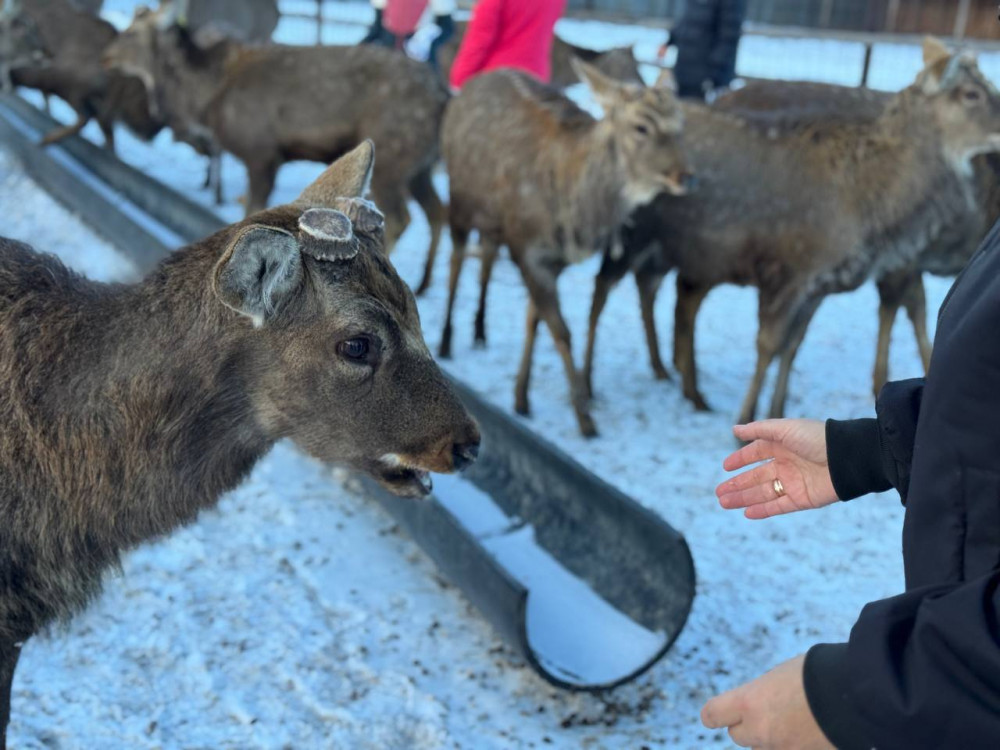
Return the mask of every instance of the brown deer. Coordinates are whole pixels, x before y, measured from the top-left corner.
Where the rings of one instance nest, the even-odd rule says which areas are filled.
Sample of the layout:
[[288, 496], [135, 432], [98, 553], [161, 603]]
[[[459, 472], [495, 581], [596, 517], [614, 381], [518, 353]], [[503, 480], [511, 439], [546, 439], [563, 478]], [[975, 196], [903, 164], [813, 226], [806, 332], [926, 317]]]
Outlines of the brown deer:
[[[878, 340], [873, 377], [873, 391], [877, 395], [888, 379], [888, 361], [892, 326], [900, 308], [905, 308], [914, 330], [918, 347], [925, 369], [929, 366], [932, 346], [927, 331], [926, 299], [922, 279], [922, 271], [950, 277], [960, 272], [990, 228], [1000, 217], [1000, 155], [991, 153], [975, 156], [972, 175], [954, 175], [955, 180], [971, 179], [975, 201], [967, 214], [957, 213], [910, 265], [881, 271], [876, 279], [880, 299]], [[892, 95], [868, 89], [792, 81], [769, 81], [759, 80], [726, 94], [715, 101], [713, 108], [740, 115], [766, 127], [800, 127], [806, 122], [833, 118], [858, 121], [873, 120], [882, 113]], [[941, 189], [966, 189], [957, 183], [951, 188], [943, 185]]]
[[[710, 289], [724, 283], [758, 286], [760, 294], [757, 366], [738, 419], [753, 419], [766, 370], [776, 356], [780, 363], [770, 416], [783, 414], [792, 362], [815, 311], [826, 294], [850, 290], [886, 269], [907, 267], [959, 215], [967, 215], [975, 199], [967, 181], [955, 178], [967, 173], [975, 155], [1000, 149], [1000, 97], [969, 56], [952, 56], [942, 44], [929, 39], [924, 46], [925, 66], [913, 85], [894, 96], [876, 119], [864, 122], [843, 119], [786, 130], [761, 128], [739, 117], [695, 105], [687, 106], [687, 155], [700, 178], [697, 192], [682, 201], [662, 199], [635, 215], [626, 255], [634, 259], [654, 369], [666, 374], [658, 355], [651, 310], [660, 281], [673, 267], [678, 270], [673, 361], [682, 374], [684, 393], [698, 408], [708, 408], [697, 387], [694, 353], [694, 324], [698, 309]], [[614, 262], [607, 262], [598, 277], [592, 311], [588, 359], [592, 357], [597, 320], [615, 275]]]
[[78, 133], [93, 119], [97, 120], [108, 148], [114, 151], [114, 123], [118, 119], [141, 138], [151, 139], [163, 126], [150, 112], [145, 90], [139, 81], [129, 76], [105, 71], [101, 65], [101, 54], [105, 47], [115, 39], [117, 33], [111, 24], [83, 10], [78, 9], [66, 0], [21, 0], [17, 15], [36, 28], [42, 43], [51, 58], [40, 63], [32, 62], [12, 67], [11, 78], [15, 85], [38, 89], [45, 95], [54, 94], [65, 100], [73, 109], [77, 117], [75, 124], [53, 130], [43, 138], [42, 144], [50, 144]]
[[[644, 83], [639, 71], [632, 47], [622, 47], [601, 51], [575, 46], [555, 35], [553, 42], [551, 57], [551, 76], [550, 85], [561, 90], [580, 82], [571, 62], [574, 58], [587, 62], [606, 75], [616, 80], [640, 84]], [[442, 78], [447, 84], [451, 68], [467, 28], [467, 22], [457, 22], [453, 37], [439, 48], [437, 59]]]
[[70, 618], [100, 593], [103, 572], [117, 564], [119, 553], [188, 523], [242, 479], [277, 440], [288, 438], [311, 456], [366, 472], [397, 495], [419, 497], [430, 491], [429, 471], [452, 472], [476, 460], [480, 432], [423, 342], [415, 300], [384, 254], [383, 215], [363, 197], [372, 175], [374, 149], [366, 141], [330, 167], [292, 203], [262, 212], [175, 253], [138, 285], [106, 285], [80, 278], [55, 259], [14, 241], [0, 240], [0, 533], [0, 750], [9, 718], [11, 681], [23, 642], [53, 622]]
[[381, 157], [373, 178], [372, 194], [386, 215], [387, 244], [391, 248], [410, 222], [406, 201], [408, 192], [427, 214], [432, 237], [429, 255], [433, 259], [445, 218], [445, 209], [431, 181], [431, 170], [438, 157], [438, 130], [448, 94], [428, 66], [379, 47], [298, 47], [279, 45], [248, 47], [225, 39], [206, 49], [196, 46], [185, 29], [178, 26], [170, 4], [155, 12], [140, 8], [132, 23], [106, 51], [106, 64], [143, 79], [169, 126], [177, 131], [198, 133], [245, 163], [249, 179], [248, 215], [265, 207], [280, 165], [294, 159], [330, 161], [368, 137], [379, 143]]
[[476, 340], [484, 340], [485, 295], [496, 253], [505, 244], [521, 273], [529, 294], [526, 339], [515, 391], [515, 411], [525, 415], [529, 413], [528, 388], [537, 325], [544, 319], [562, 358], [570, 386], [571, 399], [582, 434], [596, 435], [580, 375], [573, 362], [570, 334], [559, 308], [557, 278], [564, 268], [597, 252], [614, 234], [629, 212], [664, 190], [681, 195], [688, 175], [679, 144], [683, 120], [674, 92], [665, 86], [650, 87], [616, 82], [585, 63], [576, 62], [579, 72], [607, 114], [598, 121], [560, 93], [524, 74], [508, 70], [486, 73], [470, 81], [447, 108], [442, 131], [442, 146], [450, 177], [452, 252], [446, 318], [439, 355], [450, 357], [452, 310], [469, 234], [477, 228], [482, 246], [480, 313], [476, 321]]
[[41, 66], [46, 64], [51, 57], [46, 50], [39, 31], [34, 22], [21, 11], [20, 0], [7, 0], [0, 5], [0, 90], [8, 92], [14, 89], [10, 74], [13, 68], [29, 65]]

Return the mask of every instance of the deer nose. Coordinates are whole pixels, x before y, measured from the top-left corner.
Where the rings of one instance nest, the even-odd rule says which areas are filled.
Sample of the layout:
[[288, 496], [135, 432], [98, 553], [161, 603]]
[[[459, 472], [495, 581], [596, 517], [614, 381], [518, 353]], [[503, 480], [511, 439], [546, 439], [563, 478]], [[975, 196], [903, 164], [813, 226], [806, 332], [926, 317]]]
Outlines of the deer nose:
[[476, 461], [479, 455], [480, 443], [478, 438], [473, 442], [459, 443], [455, 443], [452, 448], [452, 452], [453, 464], [456, 471], [460, 471], [466, 468]]

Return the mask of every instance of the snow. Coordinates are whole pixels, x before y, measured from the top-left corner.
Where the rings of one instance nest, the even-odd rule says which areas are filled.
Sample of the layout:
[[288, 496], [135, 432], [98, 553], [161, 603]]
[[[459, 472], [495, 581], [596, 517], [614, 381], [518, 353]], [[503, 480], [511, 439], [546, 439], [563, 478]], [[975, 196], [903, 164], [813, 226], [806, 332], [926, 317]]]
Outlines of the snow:
[[[722, 479], [721, 460], [734, 445], [729, 428], [753, 369], [757, 294], [726, 286], [712, 291], [698, 320], [697, 343], [703, 392], [717, 411], [697, 414], [680, 395], [676, 382], [657, 382], [650, 373], [634, 285], [627, 281], [611, 295], [599, 332], [594, 415], [602, 437], [585, 441], [577, 431], [562, 365], [544, 327], [536, 348], [530, 425], [585, 466], [663, 517], [687, 537], [698, 573], [698, 593], [690, 620], [666, 658], [638, 680], [607, 695], [572, 694], [552, 688], [512, 655], [477, 613], [379, 509], [331, 481], [331, 472], [282, 444], [260, 463], [250, 480], [192, 526], [127, 556], [123, 575], [109, 581], [105, 595], [63, 633], [28, 642], [14, 686], [12, 748], [483, 748], [700, 748], [730, 746], [724, 734], [702, 729], [697, 713], [705, 700], [822, 641], [843, 641], [863, 604], [903, 589], [900, 543], [902, 508], [890, 493], [756, 524], [719, 508], [712, 489]], [[871, 285], [827, 300], [817, 314], [795, 365], [788, 415], [849, 418], [873, 414], [870, 380], [875, 345], [877, 296]], [[445, 368], [509, 411], [524, 327], [525, 292], [512, 263], [498, 261], [491, 289], [487, 349], [471, 345], [478, 270], [475, 257], [466, 264], [455, 311], [454, 359]], [[115, 278], [129, 273], [112, 250], [34, 188], [5, 155], [0, 160], [0, 234], [22, 237], [96, 277]], [[850, 44], [755, 38], [741, 47], [740, 70], [852, 82], [858, 59]], [[164, 132], [150, 145], [119, 132], [122, 157], [208, 206], [203, 160]], [[562, 306], [581, 360], [596, 260], [569, 269], [560, 281]], [[873, 84], [891, 87], [907, 82], [919, 65], [919, 52], [910, 45], [878, 45], [873, 58]], [[559, 32], [595, 47], [624, 43], [629, 34], [647, 49], [659, 43], [661, 31], [564, 21]], [[419, 304], [425, 332], [432, 350], [442, 329], [450, 241], [444, 240], [435, 270], [435, 283]], [[392, 259], [411, 284], [420, 277], [428, 240], [428, 227], [414, 205], [413, 221]], [[891, 364], [894, 378], [918, 376], [922, 370], [909, 326], [901, 319], [894, 330]], [[273, 202], [289, 201], [323, 166], [296, 162], [281, 169]], [[242, 216], [243, 167], [227, 156], [224, 168], [227, 203], [219, 213], [230, 221]], [[669, 278], [656, 305], [663, 351], [670, 352], [674, 294]], [[285, 19], [278, 33], [287, 41], [312, 41], [316, 29], [306, 20]], [[363, 29], [329, 23], [324, 41], [352, 41]], [[928, 277], [928, 308], [935, 311], [951, 282]], [[127, 23], [130, 3], [116, 0], [105, 5]], [[998, 56], [982, 55], [983, 70], [998, 76]], [[327, 4], [328, 15], [343, 8], [360, 15], [359, 4]], [[66, 107], [56, 102], [56, 115], [67, 120]], [[84, 134], [100, 144], [95, 126]]]

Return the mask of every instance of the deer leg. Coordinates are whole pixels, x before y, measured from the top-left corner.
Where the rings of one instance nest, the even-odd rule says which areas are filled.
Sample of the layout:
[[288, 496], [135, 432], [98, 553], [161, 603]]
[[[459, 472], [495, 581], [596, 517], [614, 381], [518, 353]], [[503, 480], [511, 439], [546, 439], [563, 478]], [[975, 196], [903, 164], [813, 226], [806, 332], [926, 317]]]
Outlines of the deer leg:
[[606, 248], [602, 261], [601, 267], [595, 279], [595, 285], [589, 319], [587, 342], [582, 373], [582, 379], [588, 400], [593, 398], [592, 373], [596, 342], [596, 336], [599, 320], [611, 291], [628, 270], [628, 264], [622, 260], [616, 261], [611, 258], [610, 252]]
[[267, 202], [273, 188], [279, 164], [278, 159], [270, 159], [247, 165], [249, 180], [249, 196], [246, 208], [246, 216], [251, 215], [266, 208]]
[[932, 352], [932, 343], [928, 334], [927, 325], [926, 295], [921, 275], [916, 274], [904, 292], [903, 302], [914, 331], [921, 359], [925, 372], [929, 369]]
[[217, 147], [213, 147], [207, 158], [206, 175], [204, 189], [213, 189], [213, 194], [215, 205], [222, 205], [224, 201], [222, 178], [222, 151]]
[[74, 124], [57, 128], [50, 131], [40, 140], [39, 145], [44, 146], [50, 145], [81, 132], [91, 119], [89, 115], [78, 113], [77, 120]]
[[458, 283], [465, 256], [469, 232], [464, 228], [452, 226], [451, 230], [452, 240], [452, 254], [450, 260], [449, 287], [444, 326], [439, 351], [439, 357], [446, 359], [451, 357], [452, 323], [453, 308], [457, 291]]
[[889, 358], [892, 328], [900, 305], [900, 300], [897, 294], [898, 290], [890, 289], [883, 279], [879, 279], [877, 283], [880, 299], [878, 314], [879, 327], [877, 336], [876, 355], [873, 373], [873, 392], [876, 398], [885, 384], [888, 380]]
[[[597, 430], [589, 412], [588, 398], [581, 374], [577, 369], [573, 360], [570, 331], [561, 313], [558, 296], [557, 279], [564, 266], [559, 262], [534, 261], [530, 259], [519, 263], [529, 294], [533, 300], [539, 316], [546, 323], [563, 363], [570, 388], [570, 399], [576, 415], [581, 433], [586, 437], [593, 437], [597, 435]], [[523, 256], [512, 249], [512, 256], [519, 258]], [[530, 370], [530, 355], [527, 366]]]
[[412, 195], [425, 214], [429, 224], [431, 236], [423, 277], [415, 293], [420, 297], [429, 287], [432, 279], [433, 269], [447, 212], [433, 184], [430, 166], [420, 172], [410, 181], [409, 188]]
[[373, 184], [371, 190], [373, 200], [385, 216], [385, 248], [387, 253], [391, 253], [394, 249], [397, 242], [410, 223], [410, 217], [405, 194], [398, 183], [385, 184], [379, 182]]
[[525, 341], [515, 387], [515, 412], [524, 416], [530, 416], [530, 411], [528, 393], [532, 363], [533, 352], [540, 318], [537, 306], [529, 296], [527, 311], [526, 330]]
[[104, 139], [104, 145], [106, 149], [113, 154], [116, 152], [114, 126], [114, 120], [109, 120], [99, 119], [98, 122], [100, 128]]
[[822, 297], [805, 303], [796, 316], [786, 344], [782, 349], [778, 374], [772, 399], [769, 417], [774, 419], [783, 417], [787, 399], [788, 387], [792, 366], [807, 332], [808, 327], [822, 301]]
[[670, 380], [671, 378], [661, 359], [659, 344], [654, 315], [656, 297], [663, 280], [663, 276], [657, 273], [637, 273], [635, 279], [640, 299], [640, 307], [651, 365], [656, 379], [661, 380]]
[[485, 318], [488, 288], [490, 283], [493, 267], [499, 251], [499, 244], [490, 238], [481, 235], [480, 293], [474, 328], [474, 346], [485, 347], [486, 342], [485, 325]]
[[757, 338], [757, 360], [756, 367], [738, 417], [739, 424], [751, 423], [755, 416], [760, 394], [767, 371], [775, 356], [788, 340], [788, 336], [793, 320], [790, 299], [773, 298], [762, 288], [759, 299], [759, 328]]
[[[710, 408], [698, 389], [697, 380], [697, 368], [695, 354], [695, 338], [696, 318], [701, 305], [710, 290], [710, 287], [696, 285], [677, 275], [677, 297], [675, 310], [674, 363], [681, 376], [683, 394], [694, 406], [697, 411], [709, 411]], [[655, 343], [655, 330], [652, 334]]]
[[6, 734], [10, 716], [11, 691], [14, 674], [21, 651], [22, 644], [4, 641], [0, 645], [0, 750], [6, 750]]

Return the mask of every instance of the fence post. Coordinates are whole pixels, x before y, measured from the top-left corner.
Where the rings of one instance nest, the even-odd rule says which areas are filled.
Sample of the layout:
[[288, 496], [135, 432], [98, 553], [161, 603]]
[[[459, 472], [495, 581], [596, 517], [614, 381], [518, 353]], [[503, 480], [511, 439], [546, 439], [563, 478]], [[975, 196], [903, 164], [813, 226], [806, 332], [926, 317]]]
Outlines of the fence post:
[[885, 31], [889, 33], [895, 32], [897, 28], [900, 0], [889, 0], [885, 22]]
[[865, 51], [863, 63], [863, 67], [860, 86], [867, 88], [873, 47], [873, 42], [869, 41], [865, 43]]
[[960, 0], [956, 15], [955, 24], [953, 34], [957, 40], [963, 39], [967, 30], [971, 0]]
[[316, 0], [316, 46], [322, 46], [323, 28], [323, 0]]

